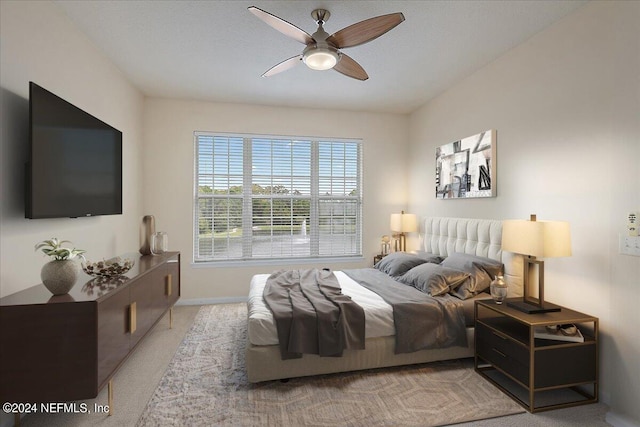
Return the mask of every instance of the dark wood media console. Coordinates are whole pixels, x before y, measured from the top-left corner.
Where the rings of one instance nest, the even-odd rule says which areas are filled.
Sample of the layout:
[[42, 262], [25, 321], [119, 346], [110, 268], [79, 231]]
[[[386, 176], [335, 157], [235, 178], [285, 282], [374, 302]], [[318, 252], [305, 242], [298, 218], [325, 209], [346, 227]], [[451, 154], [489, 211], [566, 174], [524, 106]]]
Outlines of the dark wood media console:
[[95, 279], [81, 272], [78, 282], [68, 294], [55, 297], [41, 284], [0, 299], [0, 335], [4, 344], [0, 347], [0, 401], [5, 402], [60, 402], [95, 398], [148, 332], [178, 300], [180, 295], [180, 254], [175, 251], [156, 256], [135, 254], [122, 255], [135, 260], [135, 266], [124, 276], [106, 279]]

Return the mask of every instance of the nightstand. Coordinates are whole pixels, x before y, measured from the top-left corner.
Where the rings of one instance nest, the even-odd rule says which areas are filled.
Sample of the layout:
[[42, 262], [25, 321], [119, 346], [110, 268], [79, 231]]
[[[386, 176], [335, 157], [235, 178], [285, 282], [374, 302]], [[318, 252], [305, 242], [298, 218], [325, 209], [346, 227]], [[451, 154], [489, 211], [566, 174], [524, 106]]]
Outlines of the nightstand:
[[374, 256], [373, 266], [374, 264], [374, 266], [386, 255], [378, 254]]
[[[475, 371], [491, 382], [530, 412], [535, 412], [597, 402], [598, 398], [598, 318], [561, 307], [561, 311], [541, 314], [527, 314], [491, 300], [483, 300], [475, 302]], [[541, 339], [534, 336], [535, 328], [561, 324], [575, 324], [584, 338], [584, 342], [570, 342], [553, 339]]]

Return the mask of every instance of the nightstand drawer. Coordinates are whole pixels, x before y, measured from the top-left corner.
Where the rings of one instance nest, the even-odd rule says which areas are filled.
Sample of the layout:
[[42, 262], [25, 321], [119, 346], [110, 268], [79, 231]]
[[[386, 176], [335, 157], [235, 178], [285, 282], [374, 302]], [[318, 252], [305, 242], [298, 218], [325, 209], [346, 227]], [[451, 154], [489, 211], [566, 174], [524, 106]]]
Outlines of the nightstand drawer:
[[476, 344], [476, 348], [478, 355], [498, 368], [509, 374], [524, 384], [529, 385], [529, 350], [503, 335], [492, 330], [481, 323], [476, 323], [476, 329], [477, 337]]
[[539, 350], [535, 352], [535, 387], [550, 387], [562, 384], [583, 383], [596, 381], [597, 363], [597, 354], [595, 342], [591, 344], [579, 345], [553, 349]]
[[529, 365], [529, 357], [530, 357], [528, 349], [507, 336], [488, 327], [479, 322], [476, 326], [478, 333], [478, 339], [486, 345], [494, 348], [509, 357], [524, 365]]

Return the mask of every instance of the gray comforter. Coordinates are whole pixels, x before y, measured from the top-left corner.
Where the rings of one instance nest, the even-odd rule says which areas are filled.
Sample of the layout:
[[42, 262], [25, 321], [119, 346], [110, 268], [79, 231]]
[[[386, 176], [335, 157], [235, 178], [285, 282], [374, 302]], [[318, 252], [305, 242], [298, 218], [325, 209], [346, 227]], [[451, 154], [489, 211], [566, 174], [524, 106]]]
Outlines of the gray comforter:
[[464, 319], [464, 314], [461, 300], [449, 295], [432, 297], [408, 285], [400, 283], [381, 271], [371, 268], [344, 270], [345, 273], [361, 285], [375, 292], [392, 306], [396, 333], [396, 340], [395, 353], [408, 353], [424, 349], [443, 348], [453, 346], [467, 346], [467, 340]]
[[263, 296], [274, 316], [282, 359], [298, 358], [305, 354], [317, 354], [321, 356], [341, 356], [344, 349], [364, 349], [365, 331], [365, 318], [363, 309], [342, 292], [337, 279], [332, 271], [312, 269], [279, 271], [270, 275], [266, 283]]

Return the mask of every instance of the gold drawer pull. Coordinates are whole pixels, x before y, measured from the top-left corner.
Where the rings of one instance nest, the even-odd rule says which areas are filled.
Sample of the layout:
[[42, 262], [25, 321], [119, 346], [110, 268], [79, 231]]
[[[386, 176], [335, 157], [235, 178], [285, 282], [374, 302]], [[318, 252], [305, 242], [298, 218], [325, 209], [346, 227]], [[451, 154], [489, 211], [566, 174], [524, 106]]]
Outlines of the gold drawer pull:
[[166, 278], [166, 294], [167, 296], [171, 296], [172, 294], [172, 276], [170, 273]]
[[507, 356], [507, 355], [500, 351], [494, 348], [492, 348], [493, 351], [497, 353], [504, 358], [508, 357]]
[[498, 332], [494, 331], [492, 331], [492, 334], [497, 337], [503, 340], [508, 340], [508, 337]]
[[137, 317], [136, 302], [132, 302], [130, 306], [129, 315], [130, 334], [134, 334], [137, 328]]

